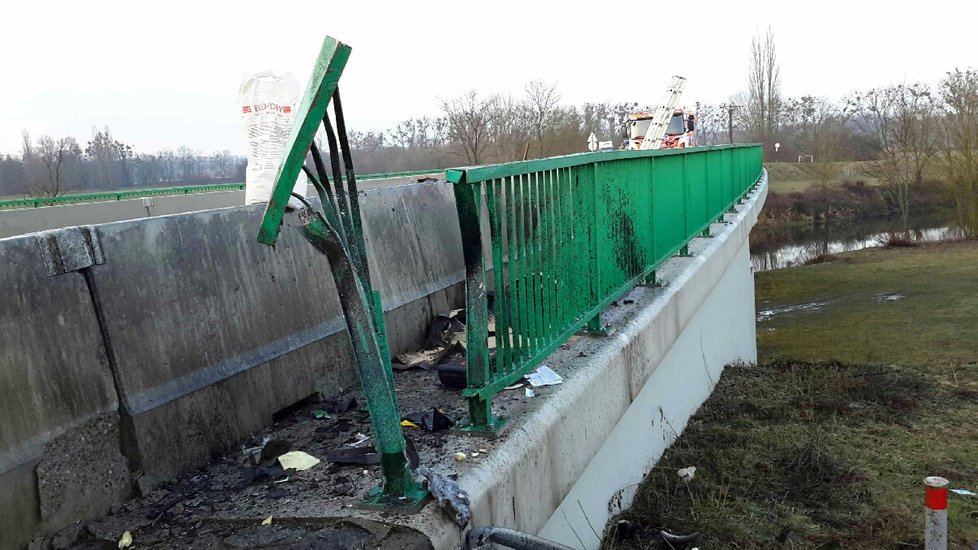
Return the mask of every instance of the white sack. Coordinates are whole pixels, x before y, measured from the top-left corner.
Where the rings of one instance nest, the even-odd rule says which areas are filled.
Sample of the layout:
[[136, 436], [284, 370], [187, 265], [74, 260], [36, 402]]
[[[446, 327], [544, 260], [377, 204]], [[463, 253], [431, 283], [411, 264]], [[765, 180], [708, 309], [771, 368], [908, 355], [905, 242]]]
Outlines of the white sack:
[[[278, 169], [286, 153], [285, 149], [291, 130], [299, 95], [299, 83], [292, 74], [266, 70], [247, 77], [239, 89], [239, 100], [241, 107], [241, 118], [245, 137], [248, 162], [246, 176], [245, 204], [266, 203], [270, 198]], [[300, 172], [293, 190], [302, 196], [306, 196], [307, 182], [305, 174]], [[295, 197], [289, 199], [289, 208], [301, 208], [301, 204]]]

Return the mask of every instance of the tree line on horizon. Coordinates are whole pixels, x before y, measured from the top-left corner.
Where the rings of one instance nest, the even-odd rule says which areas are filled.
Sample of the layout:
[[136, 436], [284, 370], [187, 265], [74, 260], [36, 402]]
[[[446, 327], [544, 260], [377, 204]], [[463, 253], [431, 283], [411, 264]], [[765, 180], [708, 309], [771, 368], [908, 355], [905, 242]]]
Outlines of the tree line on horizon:
[[0, 196], [55, 197], [71, 193], [121, 190], [137, 187], [164, 187], [235, 182], [243, 182], [246, 163], [244, 158], [225, 150], [207, 154], [187, 146], [181, 146], [174, 150], [167, 149], [156, 153], [138, 153], [132, 145], [114, 138], [109, 128], [100, 129], [93, 128], [91, 138], [82, 146], [74, 136], [56, 138], [46, 135], [33, 139], [27, 129], [22, 132], [21, 150], [19, 154], [0, 155]]
[[[806, 95], [784, 97], [774, 36], [770, 30], [752, 41], [745, 91], [731, 95], [728, 101], [720, 104], [683, 103], [696, 112], [698, 145], [712, 145], [731, 142], [761, 143], [765, 161], [797, 162], [827, 191], [830, 181], [838, 181], [845, 161], [861, 161], [859, 177], [873, 180], [905, 219], [926, 172], [941, 174], [963, 218], [973, 219], [978, 234], [978, 70], [954, 68], [936, 86], [918, 82], [904, 82], [852, 93], [840, 99]], [[564, 104], [557, 86], [534, 80], [527, 83], [521, 96], [471, 90], [455, 97], [441, 99], [438, 116], [410, 118], [385, 131], [351, 131], [349, 137], [358, 174], [422, 170], [513, 161], [582, 152], [591, 133], [620, 147], [628, 114], [653, 107], [642, 102], [591, 102], [580, 105]], [[71, 191], [243, 181], [246, 161], [225, 151], [205, 155], [186, 146], [153, 154], [136, 153], [131, 145], [115, 140], [107, 129], [94, 131], [84, 150], [72, 136], [56, 139], [44, 135], [33, 142], [25, 129], [20, 154], [0, 157], [0, 195], [56, 196]]]

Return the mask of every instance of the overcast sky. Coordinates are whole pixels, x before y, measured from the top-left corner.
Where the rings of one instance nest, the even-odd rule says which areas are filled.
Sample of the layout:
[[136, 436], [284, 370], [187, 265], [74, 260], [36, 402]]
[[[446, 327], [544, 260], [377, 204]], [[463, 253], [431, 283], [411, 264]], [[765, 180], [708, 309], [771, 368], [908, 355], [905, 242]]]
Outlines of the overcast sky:
[[325, 33], [353, 46], [352, 54], [341, 82], [348, 125], [357, 130], [385, 129], [408, 117], [438, 114], [439, 100], [473, 88], [482, 93], [507, 92], [519, 95], [530, 78], [556, 84], [565, 103], [612, 100], [657, 104], [671, 75], [682, 74], [688, 81], [682, 104], [721, 102], [744, 89], [752, 36], [770, 27], [774, 30], [785, 96], [811, 94], [837, 97], [852, 91], [911, 79], [935, 83], [952, 67], [978, 66], [975, 23], [978, 10], [970, 1], [910, 3], [887, 1], [654, 2], [552, 2], [495, 0], [486, 2], [361, 1], [221, 2], [212, 0], [148, 2], [6, 0], [0, 12], [0, 152], [18, 153], [22, 128], [34, 135], [75, 135], [84, 146], [94, 126], [109, 126], [114, 136], [145, 152], [185, 145], [207, 152], [224, 149], [243, 153], [237, 94], [243, 75], [269, 68], [293, 72], [304, 84]]

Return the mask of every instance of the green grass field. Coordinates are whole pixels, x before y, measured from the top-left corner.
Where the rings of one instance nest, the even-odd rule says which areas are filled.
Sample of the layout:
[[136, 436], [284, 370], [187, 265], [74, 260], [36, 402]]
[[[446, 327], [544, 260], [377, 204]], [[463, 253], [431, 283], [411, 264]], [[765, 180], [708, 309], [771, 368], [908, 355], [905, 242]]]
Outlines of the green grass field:
[[[817, 185], [818, 179], [815, 167], [809, 163], [770, 162], [765, 164], [769, 175], [769, 190], [780, 193], [800, 192]], [[833, 175], [829, 181], [829, 186], [838, 186], [847, 181], [853, 182], [862, 181], [869, 185], [880, 185], [880, 181], [866, 174], [872, 162], [864, 161], [844, 161], [832, 163], [830, 171]], [[933, 162], [923, 172], [925, 179], [941, 179], [942, 175], [937, 162]]]
[[[626, 537], [611, 531], [605, 543], [608, 548], [645, 548], [652, 545], [660, 528], [676, 533], [702, 532], [696, 545], [705, 548], [906, 548], [923, 547], [922, 479], [930, 474], [948, 477], [952, 487], [978, 491], [978, 301], [978, 241], [966, 241], [905, 248], [873, 249], [840, 255], [820, 264], [756, 274], [757, 309], [763, 313], [757, 326], [760, 366], [728, 368], [713, 394], [642, 485], [632, 508], [621, 516], [631, 528]], [[949, 535], [952, 548], [971, 548], [978, 540], [978, 497], [950, 496]], [[687, 485], [676, 475], [676, 468], [697, 466], [696, 477]]]

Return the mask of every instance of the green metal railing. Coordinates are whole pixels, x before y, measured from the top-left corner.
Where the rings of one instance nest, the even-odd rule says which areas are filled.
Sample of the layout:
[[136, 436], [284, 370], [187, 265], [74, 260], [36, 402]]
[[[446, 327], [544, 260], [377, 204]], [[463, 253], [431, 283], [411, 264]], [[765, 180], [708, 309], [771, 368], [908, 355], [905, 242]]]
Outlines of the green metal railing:
[[181, 195], [221, 191], [245, 190], [245, 183], [220, 184], [143, 189], [98, 193], [63, 195], [56, 197], [45, 197], [16, 199], [0, 201], [0, 209], [15, 208], [33, 208], [83, 202], [117, 201], [150, 196], [175, 195]]
[[[141, 189], [98, 193], [76, 194], [64, 195], [56, 197], [46, 197], [0, 200], [0, 209], [25, 208], [35, 208], [75, 203], [89, 202], [117, 201], [150, 196], [181, 195], [222, 191], [245, 190], [245, 183], [229, 183], [225, 184], [216, 184], [174, 187]], [[369, 174], [357, 177], [363, 181], [425, 175], [443, 173], [443, 169], [420, 171], [410, 171]]]
[[[447, 179], [454, 183], [466, 267], [468, 388], [462, 393], [469, 401], [469, 430], [480, 432], [493, 432], [502, 422], [491, 415], [491, 397], [533, 369], [579, 329], [599, 330], [601, 311], [637, 284], [654, 279], [654, 271], [673, 255], [686, 253], [689, 241], [697, 236], [708, 236], [710, 224], [718, 220], [754, 186], [761, 172], [761, 146], [730, 145], [676, 150], [600, 152], [447, 171]], [[493, 312], [495, 352], [491, 356], [485, 255], [483, 247], [482, 218], [487, 214], [495, 293]]]
[[358, 176], [359, 180], [363, 181], [395, 178], [417, 176], [428, 175], [444, 173], [447, 169], [441, 169], [422, 170], [408, 171], [404, 171], [384, 173], [377, 173]]

